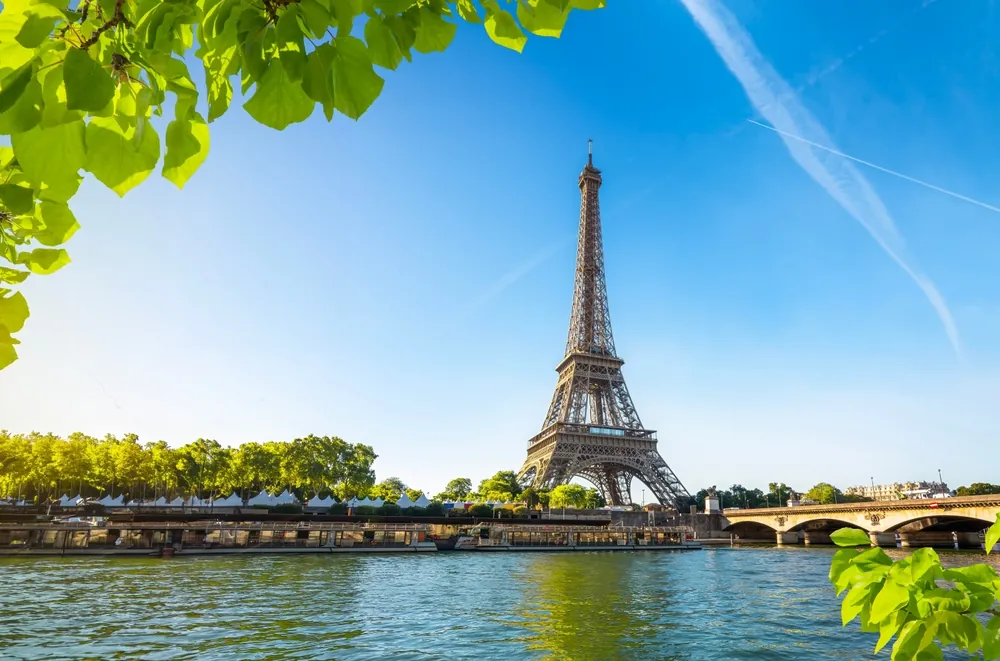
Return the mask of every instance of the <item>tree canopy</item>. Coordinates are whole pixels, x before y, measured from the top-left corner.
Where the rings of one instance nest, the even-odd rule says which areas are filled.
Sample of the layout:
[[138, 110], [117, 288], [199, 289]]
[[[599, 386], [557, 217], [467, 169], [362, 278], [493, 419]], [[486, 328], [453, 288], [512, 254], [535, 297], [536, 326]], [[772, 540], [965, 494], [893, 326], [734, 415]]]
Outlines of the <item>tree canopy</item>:
[[273, 492], [291, 487], [301, 498], [328, 493], [341, 497], [366, 494], [374, 483], [373, 462], [377, 456], [370, 446], [348, 443], [336, 437], [310, 435], [287, 442], [245, 443], [235, 448], [224, 447], [215, 440], [201, 438], [178, 448], [172, 448], [162, 441], [141, 444], [138, 436], [129, 433], [119, 438], [109, 434], [101, 440], [78, 432], [62, 438], [52, 434], [15, 434], [0, 430], [0, 495], [44, 499], [61, 495], [123, 495], [126, 499], [187, 494], [206, 498], [211, 495], [250, 494], [266, 489]]
[[1000, 494], [1000, 485], [988, 483], [980, 483], [973, 483], [968, 486], [962, 486], [957, 489], [955, 493], [958, 496], [988, 495]]
[[584, 487], [578, 484], [570, 484], [555, 486], [550, 492], [549, 503], [549, 508], [561, 508], [568, 507], [594, 509], [605, 505], [605, 501], [596, 489]]
[[[415, 55], [444, 51], [454, 39], [458, 22], [482, 24], [490, 40], [521, 53], [529, 34], [558, 38], [571, 10], [603, 8], [606, 0], [518, 0], [510, 10], [495, 0], [90, 0], [5, 0], [0, 14], [0, 135], [9, 136], [10, 146], [0, 147], [0, 338], [0, 370], [17, 359], [15, 338], [30, 313], [23, 294], [14, 290], [31, 274], [51, 274], [71, 261], [63, 246], [80, 227], [69, 205], [86, 172], [122, 197], [159, 167], [162, 176], [181, 188], [206, 159], [209, 148], [209, 124], [226, 113], [236, 96], [244, 97], [243, 109], [258, 122], [276, 130], [307, 120], [319, 105], [328, 122], [337, 112], [356, 121], [382, 92], [384, 81], [377, 70], [394, 70]], [[204, 83], [197, 85], [188, 65], [197, 62], [204, 71]], [[167, 122], [161, 119], [165, 109], [174, 116]]]
[[450, 480], [443, 491], [435, 496], [435, 500], [441, 501], [462, 499], [468, 496], [472, 491], [472, 481], [468, 478], [461, 477]]

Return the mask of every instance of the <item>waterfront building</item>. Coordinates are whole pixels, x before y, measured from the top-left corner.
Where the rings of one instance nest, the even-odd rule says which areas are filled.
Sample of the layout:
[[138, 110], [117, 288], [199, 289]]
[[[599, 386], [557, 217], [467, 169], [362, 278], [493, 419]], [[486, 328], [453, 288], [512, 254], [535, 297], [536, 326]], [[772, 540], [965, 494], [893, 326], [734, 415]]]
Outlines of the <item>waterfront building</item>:
[[947, 498], [952, 495], [947, 485], [942, 482], [913, 481], [876, 485], [863, 485], [850, 487], [845, 490], [845, 495], [856, 495], [878, 501], [891, 501], [905, 499]]

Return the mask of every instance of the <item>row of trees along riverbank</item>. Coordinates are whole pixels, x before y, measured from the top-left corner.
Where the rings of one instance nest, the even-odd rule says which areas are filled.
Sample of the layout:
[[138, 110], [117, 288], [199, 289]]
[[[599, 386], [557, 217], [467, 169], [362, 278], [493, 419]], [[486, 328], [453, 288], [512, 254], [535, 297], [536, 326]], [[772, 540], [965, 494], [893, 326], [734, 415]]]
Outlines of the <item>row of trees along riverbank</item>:
[[377, 456], [369, 445], [349, 443], [337, 437], [311, 435], [286, 442], [248, 442], [234, 448], [224, 447], [214, 440], [200, 439], [174, 449], [162, 441], [142, 443], [134, 433], [118, 437], [109, 434], [101, 440], [78, 432], [63, 438], [53, 434], [14, 434], [0, 430], [0, 496], [22, 498], [29, 502], [42, 502], [63, 494], [93, 497], [109, 494], [127, 499], [142, 499], [183, 495], [207, 498], [213, 495], [254, 494], [264, 489], [275, 493], [289, 487], [300, 499], [315, 494], [331, 494], [340, 498], [368, 493], [376, 483], [372, 465]]

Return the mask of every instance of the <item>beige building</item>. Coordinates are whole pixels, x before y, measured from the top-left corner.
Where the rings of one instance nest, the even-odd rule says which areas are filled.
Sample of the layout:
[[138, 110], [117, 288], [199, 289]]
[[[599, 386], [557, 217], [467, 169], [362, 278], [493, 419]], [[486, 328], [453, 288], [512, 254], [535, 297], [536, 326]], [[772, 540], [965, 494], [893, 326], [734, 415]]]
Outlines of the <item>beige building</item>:
[[947, 497], [951, 494], [946, 484], [937, 482], [916, 481], [878, 485], [866, 485], [847, 488], [844, 493], [848, 495], [856, 495], [878, 501], [886, 501], [917, 498]]

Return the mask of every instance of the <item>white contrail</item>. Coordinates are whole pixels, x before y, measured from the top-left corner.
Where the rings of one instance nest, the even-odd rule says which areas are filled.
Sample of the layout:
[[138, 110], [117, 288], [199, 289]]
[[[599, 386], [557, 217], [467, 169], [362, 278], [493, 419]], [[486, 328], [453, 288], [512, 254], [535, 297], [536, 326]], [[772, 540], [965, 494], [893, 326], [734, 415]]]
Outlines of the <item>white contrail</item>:
[[501, 294], [512, 285], [546, 261], [557, 252], [568, 245], [576, 237], [567, 235], [560, 240], [553, 243], [524, 262], [516, 266], [511, 270], [504, 274], [465, 307], [461, 315], [463, 317], [473, 312]]
[[937, 313], [956, 353], [961, 355], [960, 338], [952, 316], [943, 298], [932, 281], [910, 265], [905, 256], [905, 244], [884, 204], [869, 183], [851, 162], [784, 134], [807, 136], [813, 143], [832, 145], [832, 141], [823, 127], [800, 102], [794, 92], [756, 48], [752, 40], [734, 16], [717, 0], [681, 0], [700, 28], [707, 36], [727, 66], [739, 81], [756, 111], [774, 127], [782, 132], [782, 139], [791, 156], [817, 183], [863, 226], [887, 253], [921, 289]]
[[784, 131], [749, 118], [748, 122], [795, 140], [802, 142], [816, 148], [853, 161], [877, 170], [900, 178], [986, 209], [1000, 213], [1000, 207], [995, 206], [915, 178], [847, 154]]

